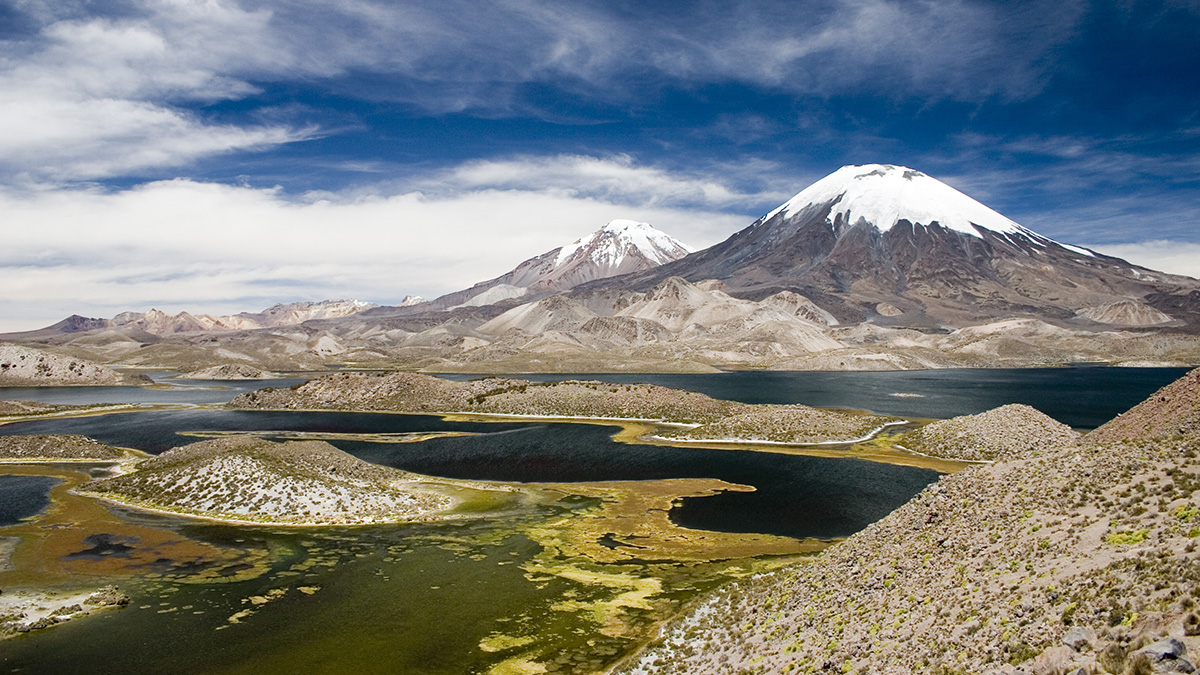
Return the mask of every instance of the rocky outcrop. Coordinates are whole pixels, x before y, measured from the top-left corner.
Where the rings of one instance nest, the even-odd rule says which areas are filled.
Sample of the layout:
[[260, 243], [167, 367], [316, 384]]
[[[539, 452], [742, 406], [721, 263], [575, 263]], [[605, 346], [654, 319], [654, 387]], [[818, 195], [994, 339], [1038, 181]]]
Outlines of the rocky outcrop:
[[1124, 326], [1153, 326], [1173, 322], [1172, 317], [1152, 307], [1133, 300], [1123, 300], [1097, 307], [1091, 307], [1080, 310], [1078, 315], [1096, 322]]
[[130, 598], [114, 586], [107, 586], [97, 590], [72, 593], [57, 593], [23, 590], [12, 591], [6, 590], [0, 597], [0, 639], [6, 638], [59, 625], [109, 609], [120, 608], [129, 604]]
[[940, 457], [973, 461], [1008, 460], [1034, 456], [1042, 452], [1073, 446], [1078, 440], [1080, 434], [1028, 405], [1010, 404], [980, 414], [958, 417], [933, 423], [907, 433], [898, 442], [905, 448], [924, 454]]

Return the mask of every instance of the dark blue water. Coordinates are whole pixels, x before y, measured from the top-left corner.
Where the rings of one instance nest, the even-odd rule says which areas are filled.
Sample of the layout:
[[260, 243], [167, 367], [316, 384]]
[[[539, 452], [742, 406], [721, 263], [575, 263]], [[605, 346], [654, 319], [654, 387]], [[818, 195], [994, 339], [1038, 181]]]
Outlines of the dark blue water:
[[[590, 379], [618, 383], [648, 383], [702, 392], [716, 398], [752, 403], [801, 404], [823, 407], [862, 409], [884, 414], [931, 418], [944, 418], [981, 412], [1010, 403], [1026, 403], [1077, 429], [1092, 429], [1122, 413], [1187, 372], [1186, 368], [1120, 368], [1092, 366], [1088, 367], [1032, 369], [971, 369], [871, 372], [805, 372], [739, 371], [711, 374], [530, 374], [516, 376], [533, 381], [557, 381], [565, 379]], [[210, 404], [227, 402], [240, 393], [266, 387], [287, 387], [301, 383], [302, 379], [255, 381], [188, 381], [167, 379], [156, 373], [156, 381], [171, 384], [170, 390], [135, 387], [0, 387], [0, 400], [32, 400], [61, 404], [140, 403], [177, 403]], [[467, 380], [480, 375], [444, 374], [446, 379]], [[920, 397], [901, 397], [894, 394], [916, 394]]]
[[50, 502], [49, 491], [61, 481], [56, 478], [42, 476], [0, 475], [0, 526], [12, 525], [36, 515], [46, 508]]
[[[1094, 429], [1149, 397], [1154, 391], [1186, 374], [1187, 368], [1127, 368], [1092, 366], [1086, 367], [1031, 369], [967, 369], [873, 372], [805, 372], [737, 371], [713, 374], [535, 374], [517, 376], [538, 382], [571, 379], [592, 379], [616, 383], [647, 383], [702, 392], [715, 398], [751, 403], [800, 404], [821, 407], [861, 409], [889, 415], [937, 418], [979, 413], [1010, 403], [1025, 403], [1077, 429]], [[448, 379], [467, 380], [478, 375], [442, 375]], [[921, 397], [897, 397], [901, 393], [917, 394]]]
[[756, 491], [687, 500], [671, 514], [678, 523], [694, 528], [825, 538], [846, 536], [885, 516], [937, 477], [933, 471], [843, 458], [826, 458], [614, 443], [615, 427], [575, 424], [446, 422], [431, 416], [343, 413], [185, 410], [133, 413], [66, 419], [47, 419], [0, 426], [0, 434], [67, 433], [84, 434], [103, 442], [157, 453], [199, 439], [178, 435], [178, 431], [289, 431], [363, 433], [394, 433], [442, 430], [473, 432], [474, 436], [440, 438], [409, 444], [332, 441], [333, 445], [367, 461], [426, 474], [463, 479], [538, 482], [559, 482], [685, 478], [713, 478], [756, 487]]

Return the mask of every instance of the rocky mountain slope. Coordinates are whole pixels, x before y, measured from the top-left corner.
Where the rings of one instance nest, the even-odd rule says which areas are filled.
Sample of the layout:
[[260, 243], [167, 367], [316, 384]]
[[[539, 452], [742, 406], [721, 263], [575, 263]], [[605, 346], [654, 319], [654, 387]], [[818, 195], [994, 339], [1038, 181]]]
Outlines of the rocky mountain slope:
[[1089, 433], [1088, 438], [1091, 442], [1110, 442], [1131, 439], [1190, 437], [1200, 436], [1200, 369], [1195, 369], [1175, 382], [1161, 389], [1144, 402]]
[[107, 367], [83, 359], [35, 349], [21, 345], [0, 343], [0, 386], [81, 385], [119, 385], [142, 382], [142, 378], [126, 376]]
[[[1102, 322], [1124, 325], [1194, 324], [1200, 306], [1190, 294], [1200, 290], [1197, 280], [1157, 272], [1050, 239], [1021, 226], [930, 176], [906, 167], [879, 165], [846, 166], [818, 181], [728, 240], [680, 261], [620, 281], [620, 287], [644, 291], [672, 275], [694, 281], [721, 279], [735, 296], [759, 299], [786, 289], [804, 295], [845, 323], [872, 320], [882, 324], [922, 327], [971, 325], [1018, 315], [1084, 325]], [[616, 288], [616, 282], [600, 282], [604, 288]], [[1111, 308], [1124, 302], [1131, 309]]]
[[537, 298], [549, 292], [564, 291], [583, 283], [646, 270], [680, 259], [692, 252], [692, 248], [647, 223], [619, 219], [611, 221], [597, 231], [567, 245], [528, 259], [506, 274], [477, 284], [467, 289], [440, 297], [430, 303], [433, 309], [444, 310], [462, 306], [481, 306], [521, 298]]
[[[1101, 427], [1077, 445], [1035, 448], [945, 477], [886, 518], [825, 551], [815, 562], [737, 582], [714, 594], [664, 630], [659, 642], [623, 666], [620, 673], [811, 673], [815, 672], [928, 673], [1113, 673], [1191, 672], [1200, 641], [1200, 550], [1200, 436], [1175, 434], [1177, 427], [1150, 425], [1140, 437], [1122, 430], [1120, 443]], [[1181, 386], [1155, 395], [1139, 408], [1142, 419], [1158, 419], [1159, 404], [1200, 406], [1194, 372]]]
[[76, 315], [40, 330], [6, 335], [14, 339], [44, 338], [55, 335], [97, 331], [116, 330], [126, 335], [136, 336], [143, 334], [159, 337], [185, 333], [240, 331], [295, 325], [311, 320], [347, 317], [377, 306], [355, 300], [336, 300], [331, 301], [278, 304], [257, 313], [244, 312], [235, 315], [221, 316], [183, 312], [171, 315], [155, 309], [144, 312], [123, 312], [110, 319], [89, 318]]
[[350, 524], [423, 519], [453, 507], [453, 499], [426, 482], [421, 476], [364, 462], [322, 441], [300, 441], [276, 443], [249, 437], [232, 437], [200, 442], [173, 449], [140, 464], [135, 471], [86, 484], [85, 493], [132, 505], [183, 514], [246, 521], [293, 524]]

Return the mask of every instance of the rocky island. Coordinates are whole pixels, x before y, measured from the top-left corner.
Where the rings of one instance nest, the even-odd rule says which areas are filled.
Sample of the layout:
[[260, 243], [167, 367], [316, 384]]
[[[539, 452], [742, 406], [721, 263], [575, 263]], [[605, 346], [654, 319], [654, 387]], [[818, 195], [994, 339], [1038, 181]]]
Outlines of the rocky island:
[[127, 450], [108, 446], [83, 435], [34, 435], [0, 436], [0, 463], [82, 462], [113, 462], [132, 459], [144, 455]]
[[294, 525], [341, 525], [426, 520], [449, 517], [458, 504], [486, 493], [497, 495], [515, 492], [513, 487], [441, 480], [364, 462], [322, 441], [295, 441], [276, 443], [252, 437], [232, 437], [199, 442], [176, 448], [141, 463], [132, 472], [88, 483], [79, 493], [150, 510], [229, 521]]
[[901, 419], [864, 413], [824, 410], [798, 405], [755, 405], [717, 399], [699, 393], [648, 384], [615, 384], [593, 381], [571, 381], [536, 383], [518, 379], [490, 377], [466, 382], [457, 382], [417, 373], [396, 372], [384, 374], [352, 373], [324, 375], [292, 389], [265, 389], [240, 395], [228, 405], [239, 409], [348, 410], [443, 414], [463, 413], [481, 415], [569, 419], [647, 421], [686, 426], [657, 431], [664, 440], [684, 442], [767, 442], [796, 444], [845, 443], [860, 440]]
[[177, 375], [174, 379], [197, 380], [249, 380], [272, 379], [282, 377], [277, 373], [271, 372], [248, 364], [240, 363], [228, 363], [202, 368]]

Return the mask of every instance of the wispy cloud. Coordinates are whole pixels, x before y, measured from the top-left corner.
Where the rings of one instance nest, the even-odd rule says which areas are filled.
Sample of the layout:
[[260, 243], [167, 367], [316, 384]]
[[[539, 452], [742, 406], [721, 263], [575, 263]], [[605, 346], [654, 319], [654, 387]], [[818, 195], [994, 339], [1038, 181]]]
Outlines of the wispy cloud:
[[267, 38], [270, 12], [250, 12], [218, 3], [167, 2], [148, 5], [135, 17], [52, 20], [32, 39], [0, 43], [0, 174], [10, 179], [65, 180], [103, 178], [155, 167], [183, 165], [199, 157], [236, 150], [255, 149], [310, 137], [316, 130], [279, 125], [249, 126], [214, 122], [180, 105], [241, 98], [255, 92], [255, 87], [237, 75], [270, 65], [275, 68], [287, 61], [287, 53], [273, 48]]
[[884, 96], [975, 100], [1027, 97], [1042, 87], [1045, 54], [1065, 38], [1081, 13], [1075, 2], [1012, 10], [974, 0], [903, 2], [896, 0], [797, 3], [768, 0], [716, 3], [688, 14], [652, 5], [616, 11], [609, 4], [523, 0], [422, 2], [383, 0], [265, 2], [132, 0], [106, 15], [85, 15], [76, 4], [32, 0], [19, 7], [39, 29], [29, 36], [0, 42], [0, 173], [58, 180], [105, 178], [157, 167], [180, 166], [212, 154], [273, 146], [312, 137], [319, 130], [307, 124], [246, 125], [206, 115], [203, 104], [255, 96], [266, 83], [300, 80], [324, 90], [363, 99], [403, 101], [429, 113], [472, 111], [481, 115], [559, 115], [525, 94], [528, 85], [551, 86], [602, 108], [606, 105], [636, 106], [639, 99], [659, 96], [663, 87], [739, 82], [782, 92], [829, 96], [867, 92]]
[[787, 197], [784, 193], [747, 192], [732, 186], [726, 173], [724, 179], [716, 179], [714, 171], [687, 173], [639, 164], [628, 154], [600, 157], [577, 155], [531, 156], [468, 162], [410, 184], [425, 193], [462, 192], [483, 189], [537, 191], [552, 191], [575, 198], [599, 199], [614, 203], [644, 206], [676, 206], [712, 208], [743, 208], [761, 204], [764, 199], [773, 200]]

